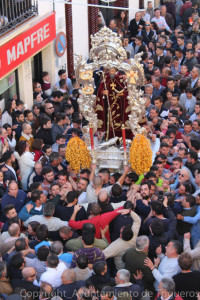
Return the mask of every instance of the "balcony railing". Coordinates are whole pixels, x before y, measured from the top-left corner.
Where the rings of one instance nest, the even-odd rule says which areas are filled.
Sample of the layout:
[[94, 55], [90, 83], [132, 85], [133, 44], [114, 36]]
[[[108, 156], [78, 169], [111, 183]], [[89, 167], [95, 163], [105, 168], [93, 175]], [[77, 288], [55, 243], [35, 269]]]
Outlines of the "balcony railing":
[[6, 32], [14, 28], [18, 25], [24, 22], [28, 19], [37, 14], [38, 12], [38, 1], [36, 0], [0, 0], [0, 36], [4, 34]]

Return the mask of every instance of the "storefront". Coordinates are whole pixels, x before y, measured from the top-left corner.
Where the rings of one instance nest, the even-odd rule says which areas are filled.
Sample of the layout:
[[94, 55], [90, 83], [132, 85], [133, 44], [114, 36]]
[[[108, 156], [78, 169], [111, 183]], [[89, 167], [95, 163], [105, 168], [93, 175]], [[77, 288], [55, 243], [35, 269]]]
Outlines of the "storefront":
[[27, 29], [14, 37], [0, 46], [0, 108], [3, 109], [6, 99], [13, 98], [19, 98], [31, 107], [33, 100], [32, 96], [33, 94], [33, 88], [32, 86], [33, 80], [38, 80], [41, 75], [41, 71], [48, 71], [51, 75], [53, 67], [54, 55], [53, 46], [56, 35], [55, 15], [54, 11], [38, 19], [34, 22], [30, 22]]

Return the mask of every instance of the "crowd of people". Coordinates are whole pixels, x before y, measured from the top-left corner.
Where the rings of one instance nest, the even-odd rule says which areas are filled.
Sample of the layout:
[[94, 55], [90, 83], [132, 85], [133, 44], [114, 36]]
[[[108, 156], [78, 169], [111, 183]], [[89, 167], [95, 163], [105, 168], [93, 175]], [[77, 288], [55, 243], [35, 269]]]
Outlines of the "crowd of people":
[[[200, 285], [200, 87], [200, 63], [199, 18], [200, 12], [197, 1], [163, 1], [163, 5], [154, 9], [150, 0], [146, 11], [136, 13], [134, 19], [128, 22], [127, 11], [121, 11], [116, 19], [110, 21], [109, 28], [120, 34], [129, 59], [141, 51], [145, 75], [144, 98], [146, 102], [146, 121], [143, 125], [146, 129], [148, 139], [159, 146], [154, 156], [150, 170], [143, 174], [137, 174], [126, 165], [121, 172], [112, 171], [108, 168], [98, 169], [94, 163], [90, 169], [82, 169], [78, 174], [71, 170], [65, 156], [68, 141], [75, 136], [84, 139], [82, 128], [88, 123], [79, 110], [78, 100], [80, 85], [68, 78], [65, 70], [59, 70], [57, 83], [52, 82], [48, 72], [43, 72], [42, 81], [33, 83], [33, 105], [29, 108], [19, 99], [7, 99], [1, 116], [0, 139], [0, 196], [1, 200], [0, 271], [0, 300], [28, 300], [37, 299], [90, 300], [94, 299], [109, 300], [153, 299], [164, 300], [183, 300], [199, 299]], [[96, 93], [101, 79], [95, 77]], [[102, 141], [105, 137], [102, 133], [98, 133], [96, 138]], [[101, 28], [103, 16], [99, 12], [99, 23]]]

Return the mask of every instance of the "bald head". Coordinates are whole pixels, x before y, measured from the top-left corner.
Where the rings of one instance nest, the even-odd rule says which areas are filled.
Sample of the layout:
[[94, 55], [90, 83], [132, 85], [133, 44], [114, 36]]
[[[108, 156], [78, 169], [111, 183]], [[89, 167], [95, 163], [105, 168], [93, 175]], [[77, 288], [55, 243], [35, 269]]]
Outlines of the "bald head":
[[103, 190], [99, 193], [98, 198], [100, 202], [106, 202], [108, 199], [108, 193], [104, 190]]
[[23, 267], [22, 273], [23, 279], [27, 281], [31, 281], [33, 282], [36, 278], [36, 272], [34, 268], [30, 267], [25, 267], [24, 269]]
[[66, 269], [63, 273], [61, 279], [62, 279], [62, 283], [64, 284], [68, 284], [76, 281], [76, 273], [74, 269]]
[[102, 187], [102, 180], [100, 176], [95, 176], [93, 180], [93, 182], [94, 188], [98, 188]]
[[14, 223], [10, 225], [8, 229], [8, 233], [9, 233], [11, 237], [18, 237], [20, 234], [20, 228], [18, 224], [16, 223]]

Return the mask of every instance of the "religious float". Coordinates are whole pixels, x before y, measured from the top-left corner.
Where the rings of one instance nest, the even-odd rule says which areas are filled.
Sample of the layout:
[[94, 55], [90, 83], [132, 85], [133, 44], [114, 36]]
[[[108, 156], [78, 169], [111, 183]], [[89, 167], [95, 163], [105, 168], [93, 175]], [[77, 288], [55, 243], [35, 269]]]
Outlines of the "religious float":
[[[76, 65], [76, 78], [82, 87], [78, 101], [80, 110], [82, 114], [88, 122], [88, 125], [82, 128], [84, 135], [84, 140], [90, 152], [92, 160], [99, 168], [108, 168], [114, 171], [121, 169], [123, 165], [130, 163], [133, 170], [139, 174], [149, 170], [152, 162], [152, 153], [150, 145], [150, 141], [146, 138], [146, 129], [140, 125], [146, 116], [145, 109], [145, 102], [141, 88], [144, 84], [144, 72], [142, 64], [140, 64], [142, 53], [135, 55], [133, 59], [127, 59], [127, 54], [125, 50], [122, 46], [121, 38], [107, 27], [103, 27], [100, 31], [91, 36], [91, 46], [89, 62], [80, 55], [77, 56]], [[95, 90], [94, 73], [99, 79], [99, 88]], [[104, 136], [104, 141], [100, 143], [98, 140], [99, 133]]]

